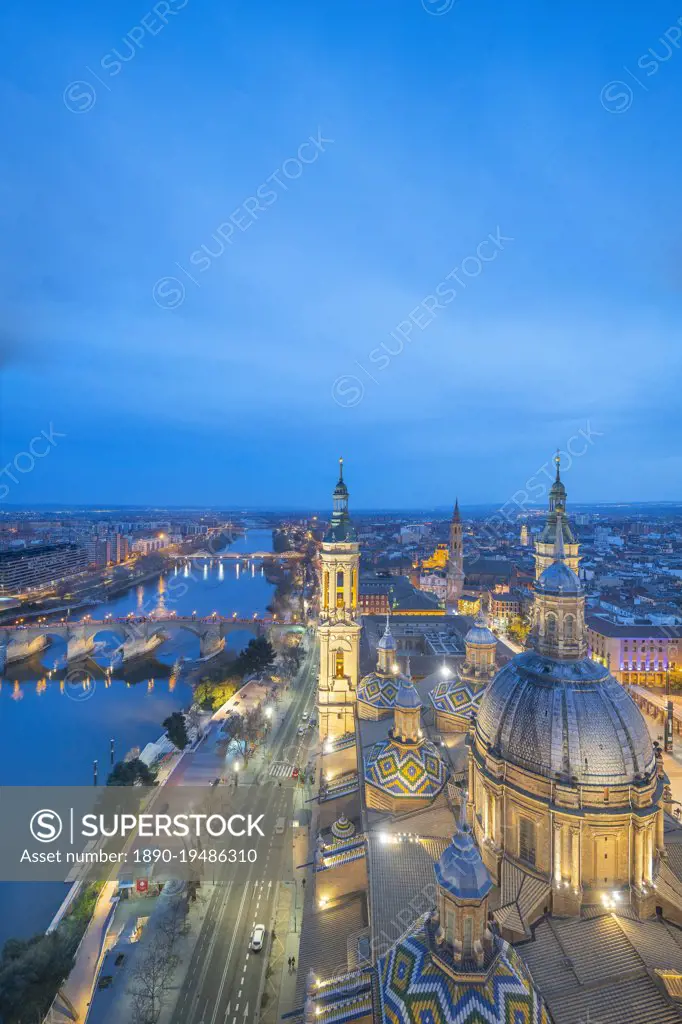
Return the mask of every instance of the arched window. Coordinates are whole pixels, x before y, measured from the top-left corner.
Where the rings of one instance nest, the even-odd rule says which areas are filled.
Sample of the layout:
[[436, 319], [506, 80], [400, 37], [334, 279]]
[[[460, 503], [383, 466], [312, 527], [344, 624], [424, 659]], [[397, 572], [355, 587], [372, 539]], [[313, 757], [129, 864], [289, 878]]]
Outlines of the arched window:
[[575, 640], [575, 620], [574, 616], [569, 614], [565, 616], [564, 623], [564, 635], [566, 640]]
[[557, 619], [555, 613], [548, 613], [545, 620], [546, 632], [548, 636], [552, 639], [556, 638], [557, 624]]
[[342, 650], [337, 650], [335, 653], [335, 678], [342, 678], [344, 674], [344, 655]]
[[336, 608], [342, 608], [345, 606], [344, 591], [344, 574], [343, 570], [338, 570], [336, 574]]

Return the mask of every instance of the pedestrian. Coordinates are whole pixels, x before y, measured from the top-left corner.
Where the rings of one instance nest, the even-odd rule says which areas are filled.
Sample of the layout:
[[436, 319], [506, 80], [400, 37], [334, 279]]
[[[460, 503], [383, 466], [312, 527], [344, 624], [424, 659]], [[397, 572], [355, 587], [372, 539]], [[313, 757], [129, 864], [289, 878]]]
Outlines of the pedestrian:
[[291, 955], [288, 959], [288, 965], [289, 973], [291, 973], [292, 964], [292, 960]]
[[292, 956], [292, 967], [294, 971], [295, 969], [296, 964], [296, 960], [295, 956]]

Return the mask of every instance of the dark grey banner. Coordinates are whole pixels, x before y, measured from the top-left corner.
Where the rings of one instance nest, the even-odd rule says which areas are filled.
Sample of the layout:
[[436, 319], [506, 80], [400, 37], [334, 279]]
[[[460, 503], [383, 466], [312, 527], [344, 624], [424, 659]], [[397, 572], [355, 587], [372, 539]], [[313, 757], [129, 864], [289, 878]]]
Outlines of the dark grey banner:
[[242, 882], [256, 878], [274, 882], [291, 868], [293, 841], [301, 825], [293, 809], [295, 792], [290, 788], [217, 786], [198, 788], [167, 785], [159, 788], [137, 787], [0, 787], [0, 881], [101, 881], [113, 879], [141, 886], [174, 879]]

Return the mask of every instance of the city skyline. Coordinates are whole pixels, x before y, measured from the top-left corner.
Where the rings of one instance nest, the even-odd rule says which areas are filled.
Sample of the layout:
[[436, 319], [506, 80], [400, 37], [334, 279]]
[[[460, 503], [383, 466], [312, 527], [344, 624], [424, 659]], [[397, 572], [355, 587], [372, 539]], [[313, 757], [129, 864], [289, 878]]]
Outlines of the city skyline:
[[51, 425], [64, 437], [7, 502], [173, 502], [263, 504], [273, 493], [321, 508], [327, 496], [327, 469], [343, 443], [358, 506], [371, 507], [378, 489], [388, 506], [436, 504], [456, 490], [471, 501], [496, 501], [513, 492], [581, 428], [598, 435], [571, 483], [573, 501], [675, 499], [681, 481], [675, 383], [680, 368], [678, 243], [668, 225], [677, 197], [674, 120], [682, 70], [674, 18], [661, 11], [577, 4], [570, 19], [535, 2], [494, 11], [466, 2], [346, 3], [341, 13], [308, 4], [221, 7], [176, 1], [164, 19], [129, 2], [104, 11], [79, 5], [4, 10], [0, 16], [7, 47], [2, 122], [8, 146], [0, 180], [7, 196], [1, 252], [6, 295], [1, 324], [3, 372], [2, 466]]

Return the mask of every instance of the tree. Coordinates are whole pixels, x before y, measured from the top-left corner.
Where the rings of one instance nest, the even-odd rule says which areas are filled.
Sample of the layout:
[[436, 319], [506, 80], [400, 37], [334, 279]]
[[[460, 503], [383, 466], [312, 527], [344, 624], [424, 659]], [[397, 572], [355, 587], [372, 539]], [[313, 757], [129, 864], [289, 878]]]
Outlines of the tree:
[[107, 780], [107, 786], [132, 786], [136, 784], [151, 786], [155, 783], [154, 774], [145, 763], [138, 758], [133, 759], [116, 763]]
[[178, 750], [184, 750], [187, 746], [189, 742], [189, 738], [187, 732], [185, 717], [181, 712], [176, 711], [166, 718], [162, 723], [167, 732], [168, 737]]
[[508, 635], [514, 640], [521, 645], [525, 645], [526, 640], [531, 629], [531, 625], [528, 619], [521, 615], [515, 615], [512, 619], [508, 628]]
[[247, 646], [239, 655], [234, 664], [234, 671], [241, 675], [257, 673], [272, 665], [275, 659], [275, 652], [271, 643], [265, 637], [259, 637], [251, 640]]
[[132, 1024], [154, 1024], [159, 1019], [178, 959], [175, 949], [178, 937], [186, 932], [187, 924], [186, 919], [188, 904], [185, 895], [172, 897], [160, 917], [150, 925], [155, 930], [133, 965], [129, 990], [133, 1006]]
[[10, 940], [6, 942], [0, 957], [0, 1018], [4, 1024], [32, 1024], [43, 1019], [61, 985], [73, 967], [76, 943], [68, 932], [57, 930], [48, 934], [35, 936], [28, 940]]

